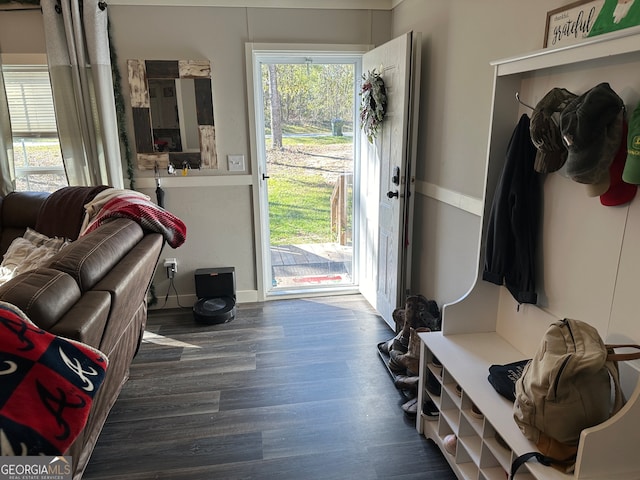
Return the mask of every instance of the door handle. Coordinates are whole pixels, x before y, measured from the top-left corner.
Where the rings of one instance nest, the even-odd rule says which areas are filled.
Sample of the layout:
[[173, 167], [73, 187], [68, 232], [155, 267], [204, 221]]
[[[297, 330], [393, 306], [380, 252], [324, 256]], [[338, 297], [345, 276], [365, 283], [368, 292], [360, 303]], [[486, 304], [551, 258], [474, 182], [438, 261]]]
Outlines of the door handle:
[[400, 169], [397, 165], [394, 169], [394, 172], [392, 178], [392, 183], [396, 185], [399, 185], [400, 183]]
[[263, 173], [262, 175], [262, 179], [265, 180], [270, 178], [269, 176]]
[[396, 190], [397, 191], [391, 191], [387, 192], [387, 197], [390, 199], [394, 197], [398, 198], [399, 194], [400, 193]]

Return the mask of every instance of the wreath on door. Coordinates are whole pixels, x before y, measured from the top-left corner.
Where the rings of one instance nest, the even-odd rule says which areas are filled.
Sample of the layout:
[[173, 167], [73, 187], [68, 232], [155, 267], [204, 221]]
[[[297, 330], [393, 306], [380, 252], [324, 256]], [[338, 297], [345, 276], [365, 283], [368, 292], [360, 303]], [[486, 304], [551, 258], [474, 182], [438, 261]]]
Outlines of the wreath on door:
[[371, 144], [377, 135], [386, 113], [387, 99], [384, 81], [378, 72], [375, 69], [362, 76], [364, 81], [360, 92], [361, 98], [360, 113], [361, 127]]

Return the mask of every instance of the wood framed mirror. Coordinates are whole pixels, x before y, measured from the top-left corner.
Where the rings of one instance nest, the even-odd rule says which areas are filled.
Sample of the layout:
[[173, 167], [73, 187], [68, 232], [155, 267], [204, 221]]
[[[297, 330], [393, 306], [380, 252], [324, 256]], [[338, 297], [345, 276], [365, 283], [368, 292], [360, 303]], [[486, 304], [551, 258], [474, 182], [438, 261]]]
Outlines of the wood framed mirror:
[[144, 170], [159, 168], [168, 168], [169, 164], [176, 168], [218, 169], [212, 96], [211, 69], [209, 60], [142, 60], [132, 59], [127, 61], [138, 168]]

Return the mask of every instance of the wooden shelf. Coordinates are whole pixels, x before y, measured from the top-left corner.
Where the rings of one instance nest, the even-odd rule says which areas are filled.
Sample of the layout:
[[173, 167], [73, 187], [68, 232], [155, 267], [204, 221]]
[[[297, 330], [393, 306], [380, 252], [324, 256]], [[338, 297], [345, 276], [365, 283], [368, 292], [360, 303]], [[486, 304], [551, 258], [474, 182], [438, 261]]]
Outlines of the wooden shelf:
[[497, 67], [496, 76], [510, 75], [569, 65], [611, 56], [615, 56], [638, 51], [638, 39], [640, 35], [640, 26], [638, 26], [587, 39], [583, 42], [556, 49], [542, 49], [525, 55], [498, 60], [490, 63]]

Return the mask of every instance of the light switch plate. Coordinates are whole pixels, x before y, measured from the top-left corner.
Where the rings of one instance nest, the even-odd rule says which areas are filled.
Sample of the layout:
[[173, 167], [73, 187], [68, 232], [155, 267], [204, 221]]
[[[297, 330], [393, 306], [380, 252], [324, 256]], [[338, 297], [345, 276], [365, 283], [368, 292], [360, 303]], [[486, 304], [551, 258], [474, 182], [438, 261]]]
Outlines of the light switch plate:
[[233, 154], [227, 156], [228, 162], [228, 171], [245, 171], [245, 156], [241, 154]]

